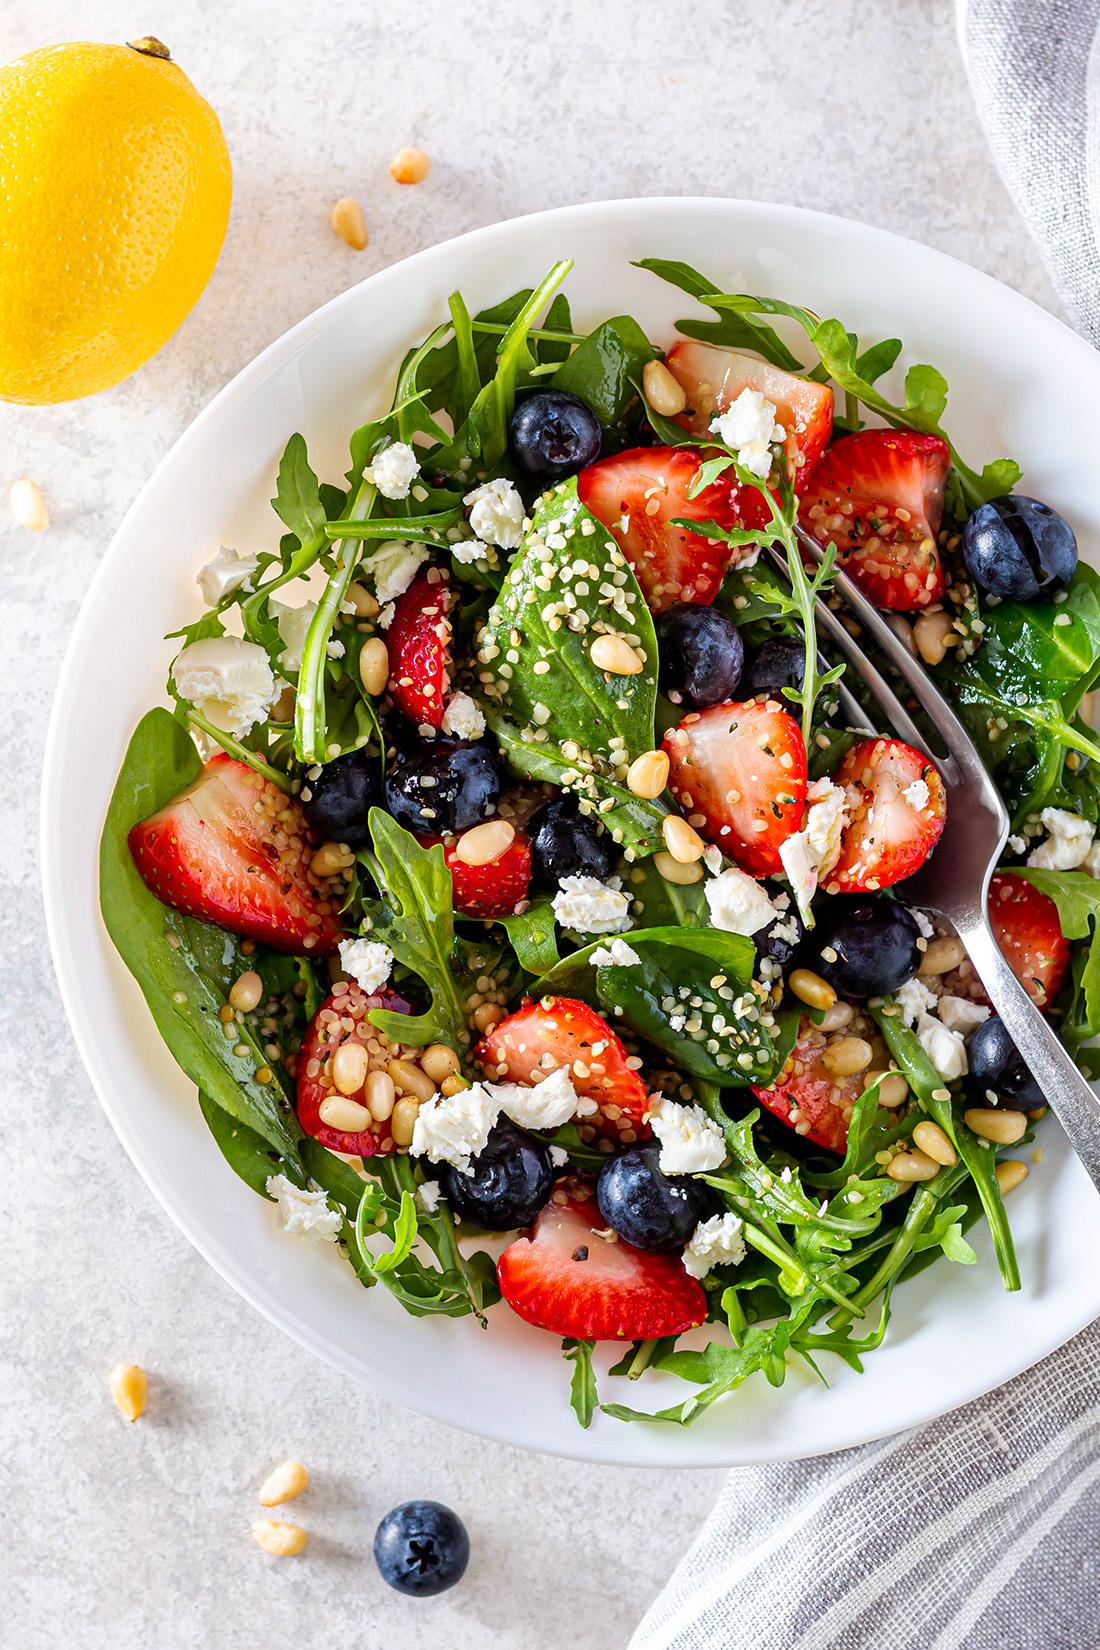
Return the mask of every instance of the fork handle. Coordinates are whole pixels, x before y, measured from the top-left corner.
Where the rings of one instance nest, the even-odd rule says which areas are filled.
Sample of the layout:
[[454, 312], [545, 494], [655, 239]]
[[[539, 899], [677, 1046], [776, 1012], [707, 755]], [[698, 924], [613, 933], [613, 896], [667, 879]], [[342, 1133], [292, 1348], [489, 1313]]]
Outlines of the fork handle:
[[973, 914], [968, 925], [956, 921], [956, 928], [988, 996], [1016, 1046], [1032, 1072], [1046, 1100], [1059, 1119], [1072, 1146], [1096, 1187], [1100, 1191], [1100, 1099], [1014, 973], [999, 949], [983, 909]]

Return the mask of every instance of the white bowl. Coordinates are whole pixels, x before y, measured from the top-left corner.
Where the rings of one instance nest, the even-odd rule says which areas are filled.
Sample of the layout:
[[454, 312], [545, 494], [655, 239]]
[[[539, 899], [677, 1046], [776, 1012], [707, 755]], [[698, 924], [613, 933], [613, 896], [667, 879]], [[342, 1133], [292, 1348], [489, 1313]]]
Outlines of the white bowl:
[[[471, 1320], [411, 1319], [381, 1287], [364, 1293], [341, 1258], [280, 1234], [269, 1206], [233, 1177], [207, 1132], [192, 1091], [159, 1041], [138, 991], [111, 947], [97, 909], [97, 844], [105, 808], [132, 728], [162, 692], [174, 645], [161, 638], [200, 611], [194, 574], [223, 541], [243, 551], [269, 545], [281, 529], [268, 506], [278, 457], [288, 436], [300, 429], [322, 479], [342, 478], [351, 429], [385, 409], [401, 354], [446, 316], [446, 295], [457, 287], [475, 310], [534, 282], [562, 255], [576, 260], [566, 289], [581, 324], [628, 311], [660, 342], [695, 304], [630, 262], [647, 255], [686, 260], [730, 290], [771, 294], [844, 319], [866, 341], [899, 335], [905, 346], [892, 386], [911, 362], [932, 361], [951, 383], [947, 424], [971, 464], [1008, 453], [1024, 465], [1024, 488], [1065, 512], [1094, 561], [1100, 544], [1099, 358], [1076, 335], [1014, 292], [937, 252], [876, 229], [793, 208], [710, 199], [619, 201], [557, 210], [476, 231], [377, 274], [293, 328], [223, 389], [164, 459], [127, 514], [90, 589], [67, 654], [50, 726], [44, 787], [43, 861], [48, 927], [61, 990], [83, 1059], [114, 1128], [147, 1183], [190, 1240], [247, 1299], [312, 1351], [389, 1397], [467, 1430], [530, 1448], [606, 1462], [692, 1466], [757, 1462], [827, 1452], [921, 1422], [991, 1389], [1055, 1348], [1100, 1313], [1100, 1202], [1052, 1119], [1040, 1130], [1046, 1157], [1009, 1201], [1025, 1284], [1016, 1296], [1004, 1295], [985, 1228], [976, 1229], [977, 1267], [938, 1263], [898, 1291], [886, 1344], [858, 1375], [830, 1358], [827, 1389], [797, 1364], [777, 1391], [758, 1376], [687, 1429], [617, 1422], [601, 1415], [582, 1432], [567, 1405], [568, 1372], [555, 1341], [498, 1307], [485, 1334]], [[642, 1408], [666, 1405], [692, 1390], [670, 1377], [652, 1377], [613, 1396]]]

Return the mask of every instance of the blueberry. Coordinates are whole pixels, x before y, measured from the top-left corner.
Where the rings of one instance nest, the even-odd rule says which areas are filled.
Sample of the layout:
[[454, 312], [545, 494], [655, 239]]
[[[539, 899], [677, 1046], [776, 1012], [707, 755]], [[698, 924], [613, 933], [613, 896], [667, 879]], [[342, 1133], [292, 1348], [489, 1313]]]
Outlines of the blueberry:
[[649, 1141], [629, 1147], [610, 1158], [602, 1169], [597, 1184], [597, 1200], [602, 1217], [623, 1240], [642, 1250], [667, 1251], [683, 1249], [700, 1221], [707, 1216], [710, 1201], [706, 1185], [689, 1175], [666, 1175], [659, 1170], [660, 1142]]
[[529, 827], [534, 866], [544, 881], [557, 885], [564, 876], [585, 875], [604, 881], [612, 874], [619, 857], [619, 851], [611, 836], [593, 815], [582, 815], [575, 797], [563, 797], [545, 805], [532, 817]]
[[1047, 1104], [1044, 1096], [999, 1017], [993, 1016], [978, 1027], [967, 1046], [970, 1085], [982, 1104], [986, 1103], [986, 1090], [991, 1091], [999, 1097], [1009, 1097], [1024, 1110], [1035, 1110]]
[[795, 904], [788, 891], [777, 884], [766, 884], [767, 892], [774, 901], [782, 892], [787, 898], [788, 904], [776, 921], [752, 936], [759, 958], [769, 958], [785, 970], [791, 967], [806, 935], [806, 929]]
[[305, 779], [302, 795], [303, 808], [308, 822], [323, 842], [338, 841], [356, 850], [369, 842], [367, 819], [370, 808], [381, 804], [382, 790], [379, 759], [356, 749], [324, 765], [316, 779]]
[[921, 932], [908, 909], [895, 901], [873, 895], [859, 894], [828, 898], [815, 913], [817, 921], [804, 946], [805, 962], [845, 998], [864, 999], [892, 992], [916, 974], [922, 957], [917, 944]]
[[688, 708], [702, 709], [735, 697], [744, 661], [744, 646], [737, 627], [724, 615], [711, 607], [692, 603], [677, 603], [660, 614], [655, 623], [659, 652], [659, 687], [678, 704], [686, 704]]
[[[775, 638], [764, 642], [749, 658], [743, 672], [740, 691], [743, 699], [764, 695], [780, 695], [785, 686], [802, 687], [805, 670], [805, 645], [803, 641]], [[784, 705], [790, 702], [781, 698]]]
[[1021, 495], [1011, 495], [982, 505], [970, 516], [963, 531], [963, 553], [968, 571], [982, 589], [999, 597], [1031, 602], [1061, 590], [1073, 576], [1078, 557], [1075, 535], [1063, 517], [1044, 503]]
[[419, 744], [413, 751], [398, 758], [385, 780], [386, 807], [396, 821], [412, 832], [435, 835], [458, 834], [492, 815], [500, 798], [503, 778], [498, 759], [484, 742], [471, 743], [443, 740]]
[[437, 1502], [418, 1500], [399, 1505], [386, 1514], [378, 1526], [374, 1540], [374, 1557], [382, 1578], [393, 1588], [410, 1596], [425, 1597], [441, 1593], [460, 1581], [466, 1570], [469, 1558], [469, 1539], [464, 1525], [454, 1512]]
[[601, 429], [598, 419], [588, 406], [576, 396], [558, 390], [533, 393], [518, 404], [511, 420], [509, 437], [512, 453], [517, 463], [528, 475], [545, 480], [558, 480], [576, 473], [600, 456]]
[[455, 1215], [487, 1231], [504, 1231], [529, 1226], [548, 1201], [553, 1187], [554, 1174], [547, 1146], [505, 1123], [492, 1129], [485, 1147], [472, 1161], [469, 1175], [445, 1164], [440, 1173], [440, 1185]]

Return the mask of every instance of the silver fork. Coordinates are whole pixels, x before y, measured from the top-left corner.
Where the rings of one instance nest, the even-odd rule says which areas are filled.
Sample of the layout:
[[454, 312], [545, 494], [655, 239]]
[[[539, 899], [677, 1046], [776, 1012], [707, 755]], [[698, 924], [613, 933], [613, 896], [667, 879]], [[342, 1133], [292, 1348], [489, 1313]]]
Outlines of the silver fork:
[[[1100, 1100], [1006, 961], [994, 938], [987, 912], [989, 883], [1007, 838], [1010, 823], [1006, 809], [966, 730], [918, 661], [888, 623], [845, 573], [836, 571], [834, 590], [908, 687], [942, 741], [947, 756], [932, 751], [893, 690], [837, 616], [822, 600], [817, 603], [818, 629], [857, 672], [897, 734], [933, 762], [944, 779], [947, 796], [946, 824], [941, 840], [925, 865], [897, 888], [908, 903], [934, 911], [952, 923], [989, 998], [1093, 1182], [1100, 1190]], [[822, 547], [807, 533], [797, 528], [799, 540], [816, 562], [822, 560]], [[860, 725], [865, 717], [856, 700], [842, 692], [842, 709]], [[786, 559], [772, 549], [768, 559], [785, 575]]]

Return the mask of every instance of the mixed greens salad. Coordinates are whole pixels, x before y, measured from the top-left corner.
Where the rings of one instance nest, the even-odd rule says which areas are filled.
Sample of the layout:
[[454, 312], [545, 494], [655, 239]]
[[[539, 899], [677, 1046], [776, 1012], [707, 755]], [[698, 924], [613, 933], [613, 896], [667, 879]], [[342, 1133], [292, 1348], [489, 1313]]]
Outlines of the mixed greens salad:
[[[254, 556], [223, 549], [198, 575], [207, 611], [177, 632], [168, 708], [149, 711], [127, 750], [102, 836], [101, 897], [105, 921], [226, 1160], [290, 1233], [338, 1245], [364, 1287], [385, 1287], [413, 1315], [514, 1312], [562, 1341], [575, 1413], [686, 1424], [757, 1371], [778, 1387], [794, 1357], [826, 1379], [830, 1354], [856, 1369], [886, 1334], [893, 1288], [933, 1262], [974, 1264], [967, 1229], [987, 1220], [1006, 1289], [1021, 1285], [1003, 1198], [1028, 1172], [1022, 1157], [1045, 1103], [950, 929], [905, 904], [905, 879], [935, 850], [948, 804], [935, 764], [873, 723], [848, 726], [835, 684], [861, 690], [818, 646], [813, 614], [839, 563], [884, 610], [958, 707], [1014, 815], [1009, 857], [993, 881], [990, 916], [1013, 967], [1074, 1053], [1100, 1032], [1100, 748], [1089, 726], [1090, 690], [1100, 674], [1100, 584], [1055, 510], [1013, 492], [1021, 472], [1009, 458], [970, 469], [944, 429], [948, 385], [934, 366], [913, 364], [891, 399], [901, 340], [861, 340], [841, 322], [765, 297], [729, 293], [683, 264], [648, 258], [641, 266], [711, 310], [658, 345], [627, 315], [578, 332], [562, 289], [571, 264], [476, 316], [455, 293], [446, 320], [402, 360], [389, 412], [353, 432], [346, 486], [318, 480], [300, 434], [285, 446], [273, 502], [284, 536]], [[599, 1395], [592, 1351], [602, 1340], [621, 1343], [611, 1376], [675, 1373], [689, 1391], [656, 1413]], [[821, 541], [821, 561], [803, 560], [796, 523]]]

